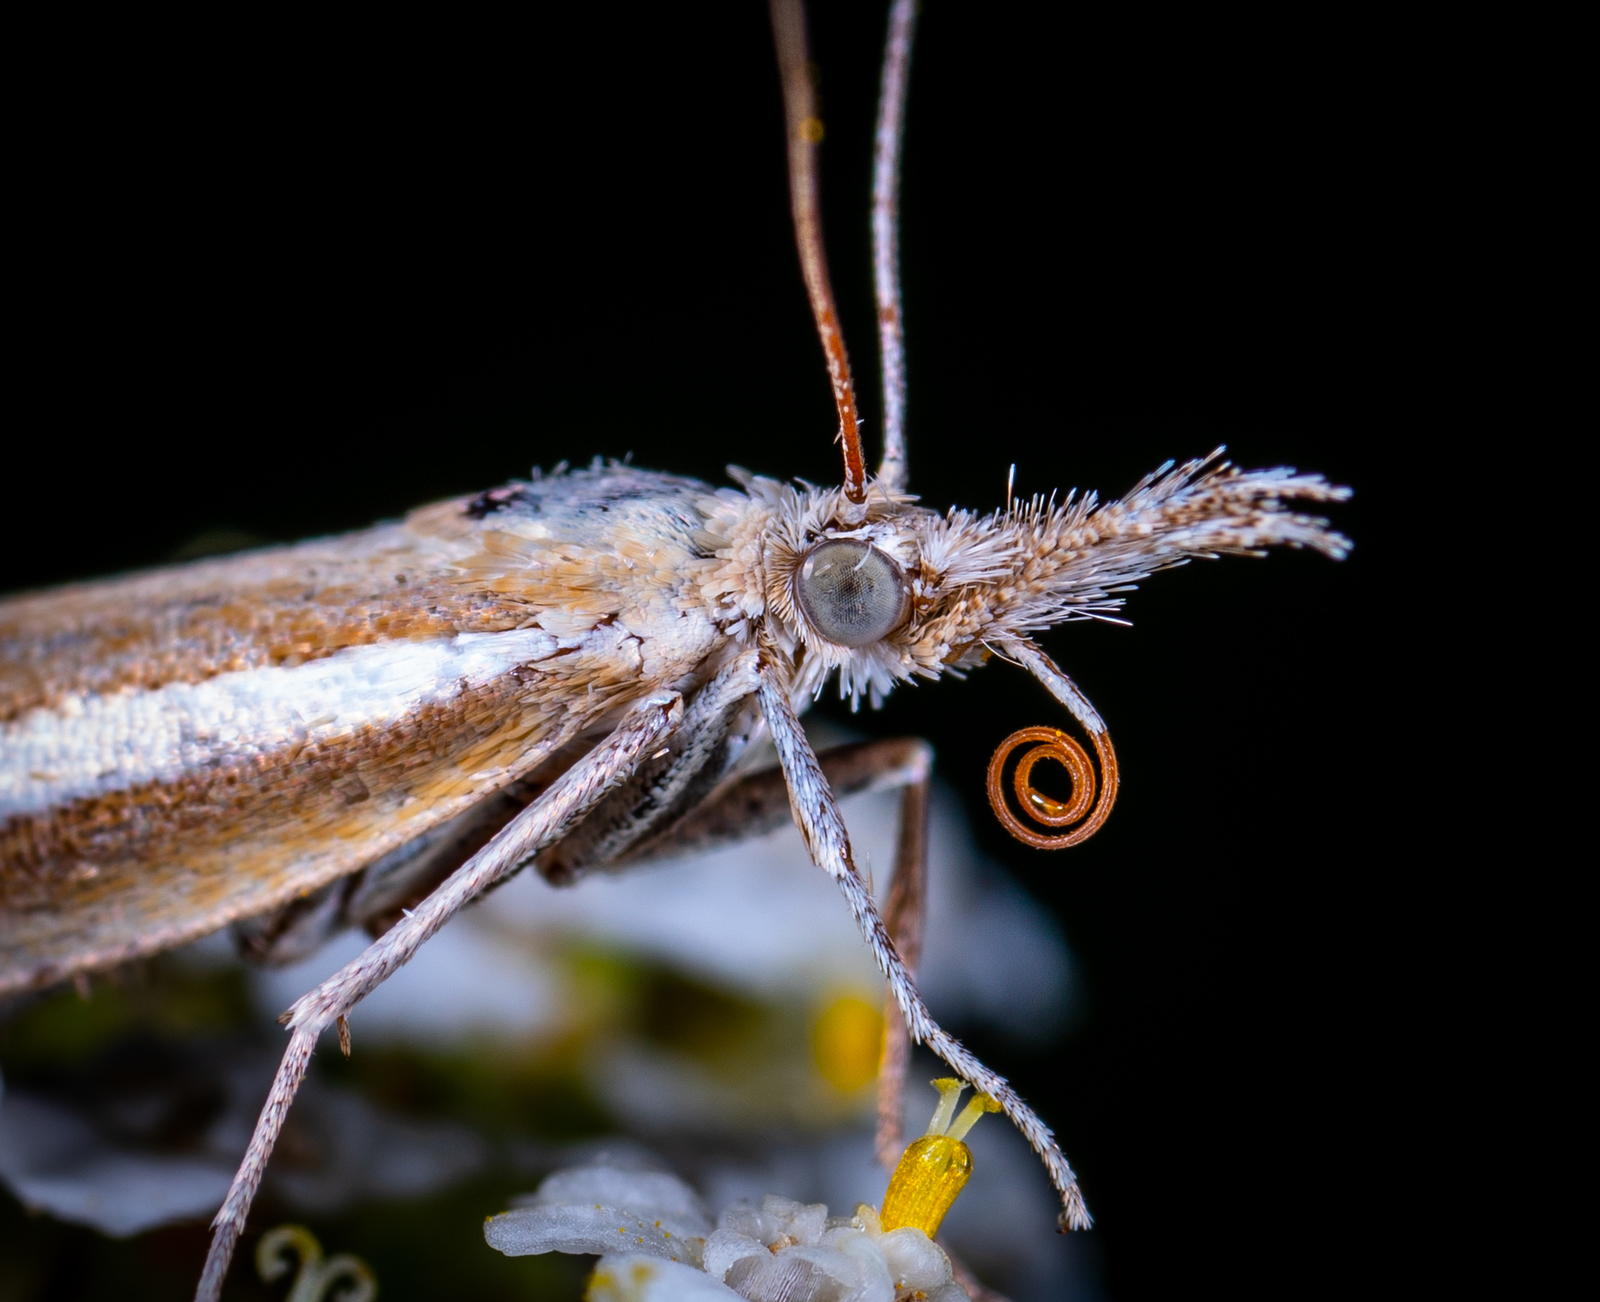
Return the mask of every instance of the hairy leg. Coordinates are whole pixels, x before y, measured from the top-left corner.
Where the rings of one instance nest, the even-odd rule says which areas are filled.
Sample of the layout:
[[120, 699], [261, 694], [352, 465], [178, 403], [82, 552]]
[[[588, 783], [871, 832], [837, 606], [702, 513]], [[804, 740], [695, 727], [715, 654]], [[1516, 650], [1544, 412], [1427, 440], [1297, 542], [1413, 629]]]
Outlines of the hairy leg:
[[[929, 805], [929, 780], [926, 772], [919, 780], [908, 784], [902, 793], [894, 875], [884, 913], [884, 922], [907, 971], [913, 976], [920, 962], [926, 915], [927, 828]], [[893, 1171], [903, 1146], [902, 1122], [904, 1082], [909, 1061], [910, 1044], [903, 1017], [892, 991], [886, 996], [884, 1040], [878, 1083], [876, 1154], [881, 1164]]]
[[[894, 874], [885, 911], [885, 924], [904, 963], [913, 974], [920, 960], [926, 904], [927, 825], [932, 751], [925, 741], [909, 738], [852, 743], [825, 750], [815, 757], [835, 799], [865, 791], [902, 789]], [[742, 776], [623, 860], [628, 863], [704, 851], [776, 829], [794, 821], [782, 767]], [[875, 1151], [881, 1163], [892, 1169], [903, 1146], [901, 1118], [904, 1079], [909, 1060], [909, 1045], [904, 1020], [891, 992], [886, 998], [884, 1043], [878, 1079], [878, 1120]]]
[[[539, 850], [557, 840], [679, 726], [683, 716], [682, 697], [674, 691], [649, 696], [632, 710], [611, 736], [575, 764], [409, 915], [346, 967], [295, 1003], [284, 1016], [292, 1037], [229, 1193], [213, 1222], [214, 1234], [195, 1302], [216, 1302], [234, 1249], [287, 1111], [303, 1078], [318, 1037], [403, 964], [457, 912], [488, 887], [526, 863]], [[347, 1041], [347, 1030], [341, 1025], [341, 1043]]]
[[[794, 822], [782, 767], [772, 767], [734, 779], [677, 822], [629, 852], [619, 863], [632, 864], [678, 855], [698, 853], [773, 831]], [[926, 780], [931, 769], [932, 749], [920, 739], [906, 738], [849, 743], [827, 749], [816, 756], [831, 789], [838, 798], [864, 792], [900, 789]]]
[[835, 800], [788, 697], [787, 687], [769, 664], [762, 665], [758, 693], [787, 781], [792, 809], [814, 861], [835, 879], [879, 965], [913, 1041], [925, 1044], [973, 1088], [994, 1098], [1041, 1157], [1064, 1205], [1059, 1220], [1063, 1229], [1086, 1229], [1091, 1223], [1076, 1177], [1049, 1130], [1001, 1076], [986, 1067], [932, 1019], [853, 861], [848, 836]]

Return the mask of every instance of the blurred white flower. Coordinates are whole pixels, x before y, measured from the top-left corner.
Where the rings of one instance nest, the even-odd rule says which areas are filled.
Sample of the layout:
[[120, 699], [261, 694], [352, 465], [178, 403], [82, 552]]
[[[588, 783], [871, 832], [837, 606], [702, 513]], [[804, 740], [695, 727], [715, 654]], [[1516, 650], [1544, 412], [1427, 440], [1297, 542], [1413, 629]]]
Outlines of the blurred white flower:
[[[575, 1062], [595, 1099], [625, 1129], [749, 1135], [776, 1127], [814, 1133], [862, 1121], [871, 1113], [881, 1038], [882, 979], [834, 882], [814, 866], [793, 826], [737, 845], [613, 875], [600, 872], [562, 889], [527, 871], [470, 908], [355, 1010], [350, 1020], [357, 1045], [408, 1043], [435, 1052], [511, 1045], [523, 1059], [556, 1052]], [[919, 982], [936, 1015], [950, 1025], [984, 1023], [1018, 1036], [1050, 1038], [1069, 1004], [1070, 961], [1051, 917], [975, 848], [953, 795], [936, 786], [931, 809], [928, 930]], [[852, 839], [881, 896], [887, 892], [898, 822], [896, 793], [862, 793], [843, 803]], [[367, 937], [348, 932], [301, 965], [251, 974], [259, 1008], [272, 1016], [363, 950]], [[666, 976], [700, 1001], [691, 1018], [662, 1021], [639, 993]]]
[[[573, 887], [552, 887], [534, 872], [524, 872], [474, 905], [361, 1004], [352, 1021], [366, 1042], [406, 1040], [433, 1045], [488, 1036], [519, 1039], [565, 1035], [583, 1010], [565, 966], [575, 946], [640, 957], [759, 1002], [814, 1001], [847, 988], [881, 997], [882, 979], [834, 882], [812, 864], [796, 829], [788, 828], [696, 856], [586, 877]], [[946, 1021], [981, 1021], [1022, 1038], [1048, 1039], [1058, 1031], [1069, 1004], [1070, 959], [1056, 923], [1009, 876], [977, 851], [954, 794], [935, 784], [930, 817], [928, 927], [919, 984], [937, 1016]], [[885, 895], [893, 864], [899, 800], [894, 793], [862, 793], [842, 802], [858, 859]], [[311, 959], [291, 967], [259, 971], [252, 976], [262, 1011], [274, 1015], [362, 951], [369, 938], [348, 932]]]
[[741, 1201], [724, 1211], [714, 1231], [695, 1191], [673, 1175], [612, 1164], [604, 1157], [593, 1164], [550, 1175], [528, 1205], [491, 1218], [484, 1227], [487, 1243], [510, 1256], [556, 1251], [602, 1255], [588, 1292], [589, 1302], [693, 1302], [737, 1298], [752, 1302], [895, 1302], [915, 1298], [933, 1302], [967, 1302], [968, 1295], [954, 1279], [947, 1254], [920, 1229], [908, 1226], [884, 1232], [875, 1209], [862, 1203], [851, 1217], [829, 1217], [828, 1208], [767, 1194], [758, 1207]]
[[[13, 1089], [0, 1103], [0, 1180], [26, 1207], [121, 1238], [159, 1226], [211, 1216], [226, 1194], [276, 1070], [277, 1054], [250, 1048], [213, 1046], [213, 1052], [192, 1062], [169, 1064], [165, 1075], [150, 1069], [139, 1092], [93, 1108], [73, 1099]], [[481, 1137], [457, 1124], [418, 1121], [392, 1115], [355, 1093], [312, 1079], [303, 1086], [288, 1132], [301, 1161], [274, 1163], [265, 1177], [274, 1195], [305, 1214], [331, 1213], [366, 1197], [423, 1197], [475, 1175], [490, 1163], [490, 1147]], [[161, 1143], [160, 1129], [199, 1096], [221, 1106], [188, 1146], [175, 1151]]]

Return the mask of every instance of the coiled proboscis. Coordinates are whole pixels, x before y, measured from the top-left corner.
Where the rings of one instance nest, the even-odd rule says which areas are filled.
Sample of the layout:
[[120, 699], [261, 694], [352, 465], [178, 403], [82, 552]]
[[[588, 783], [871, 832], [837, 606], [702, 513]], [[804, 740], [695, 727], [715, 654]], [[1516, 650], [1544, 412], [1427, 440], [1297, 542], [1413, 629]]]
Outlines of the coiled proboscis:
[[[1105, 730], [1090, 733], [1100, 765], [1099, 782], [1088, 754], [1076, 738], [1050, 727], [1028, 727], [1011, 734], [999, 745], [990, 761], [987, 777], [988, 798], [998, 819], [1015, 838], [1037, 849], [1060, 849], [1079, 844], [1095, 833], [1106, 819], [1115, 800], [1119, 783], [1115, 753]], [[1034, 765], [1045, 760], [1055, 761], [1066, 770], [1073, 789], [1069, 799], [1063, 803], [1034, 788], [1030, 780]], [[1039, 826], [1072, 829], [1052, 836], [1035, 830], [1013, 812], [1006, 798], [1003, 770], [1013, 751], [1029, 743], [1037, 743], [1020, 757], [1010, 783], [1022, 813]]]

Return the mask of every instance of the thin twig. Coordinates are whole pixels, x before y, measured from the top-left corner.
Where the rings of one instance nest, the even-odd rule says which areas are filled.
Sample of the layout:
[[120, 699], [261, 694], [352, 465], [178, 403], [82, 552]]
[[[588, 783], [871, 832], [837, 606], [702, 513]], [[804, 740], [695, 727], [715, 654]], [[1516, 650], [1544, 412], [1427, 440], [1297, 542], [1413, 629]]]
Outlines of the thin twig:
[[843, 445], [845, 465], [844, 490], [848, 499], [859, 506], [866, 501], [865, 474], [858, 415], [848, 357], [837, 315], [829, 277], [821, 224], [818, 147], [824, 133], [816, 108], [802, 0], [771, 0], [771, 13], [784, 94], [792, 214], [803, 275], [825, 356], [840, 422], [838, 439]]
[[884, 441], [880, 478], [890, 490], [904, 491], [907, 478], [905, 435], [906, 384], [899, 246], [899, 194], [907, 93], [917, 7], [916, 0], [895, 0], [890, 11], [881, 80], [874, 152], [872, 221], [874, 278], [882, 372], [884, 411]]

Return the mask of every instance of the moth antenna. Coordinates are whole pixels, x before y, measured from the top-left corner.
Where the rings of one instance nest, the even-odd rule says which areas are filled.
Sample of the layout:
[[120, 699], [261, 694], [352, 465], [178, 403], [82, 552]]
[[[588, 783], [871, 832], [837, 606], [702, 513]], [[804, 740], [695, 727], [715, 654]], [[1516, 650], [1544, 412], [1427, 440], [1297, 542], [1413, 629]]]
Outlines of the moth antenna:
[[[1104, 723], [1076, 685], [1033, 642], [1021, 641], [1007, 644], [1016, 662], [1029, 671], [1068, 708], [1089, 735], [1101, 767], [1098, 784], [1088, 753], [1074, 738], [1052, 727], [1029, 727], [1009, 735], [994, 752], [987, 772], [987, 796], [998, 819], [1013, 837], [1037, 849], [1061, 849], [1082, 843], [1095, 833], [1108, 817], [1120, 787], [1116, 755]], [[1066, 769], [1072, 788], [1071, 798], [1063, 803], [1035, 789], [1029, 780], [1035, 764], [1051, 759]], [[1054, 835], [1034, 830], [1013, 813], [1005, 796], [1004, 768], [1013, 751], [1031, 742], [1036, 744], [1020, 758], [1010, 783], [1023, 816], [1044, 827], [1071, 829]]]
[[840, 423], [837, 438], [843, 445], [845, 467], [844, 492], [850, 502], [860, 507], [866, 500], [865, 470], [854, 389], [847, 353], [834, 302], [822, 233], [817, 149], [823, 137], [823, 125], [817, 114], [802, 0], [771, 0], [770, 8], [784, 95], [792, 215], [803, 276], [826, 360]]
[[894, 0], [890, 10], [881, 79], [874, 149], [872, 216], [874, 279], [882, 373], [884, 424], [884, 444], [879, 476], [888, 490], [904, 491], [907, 479], [905, 435], [906, 384], [899, 246], [899, 191], [907, 93], [917, 10], [916, 0]]

